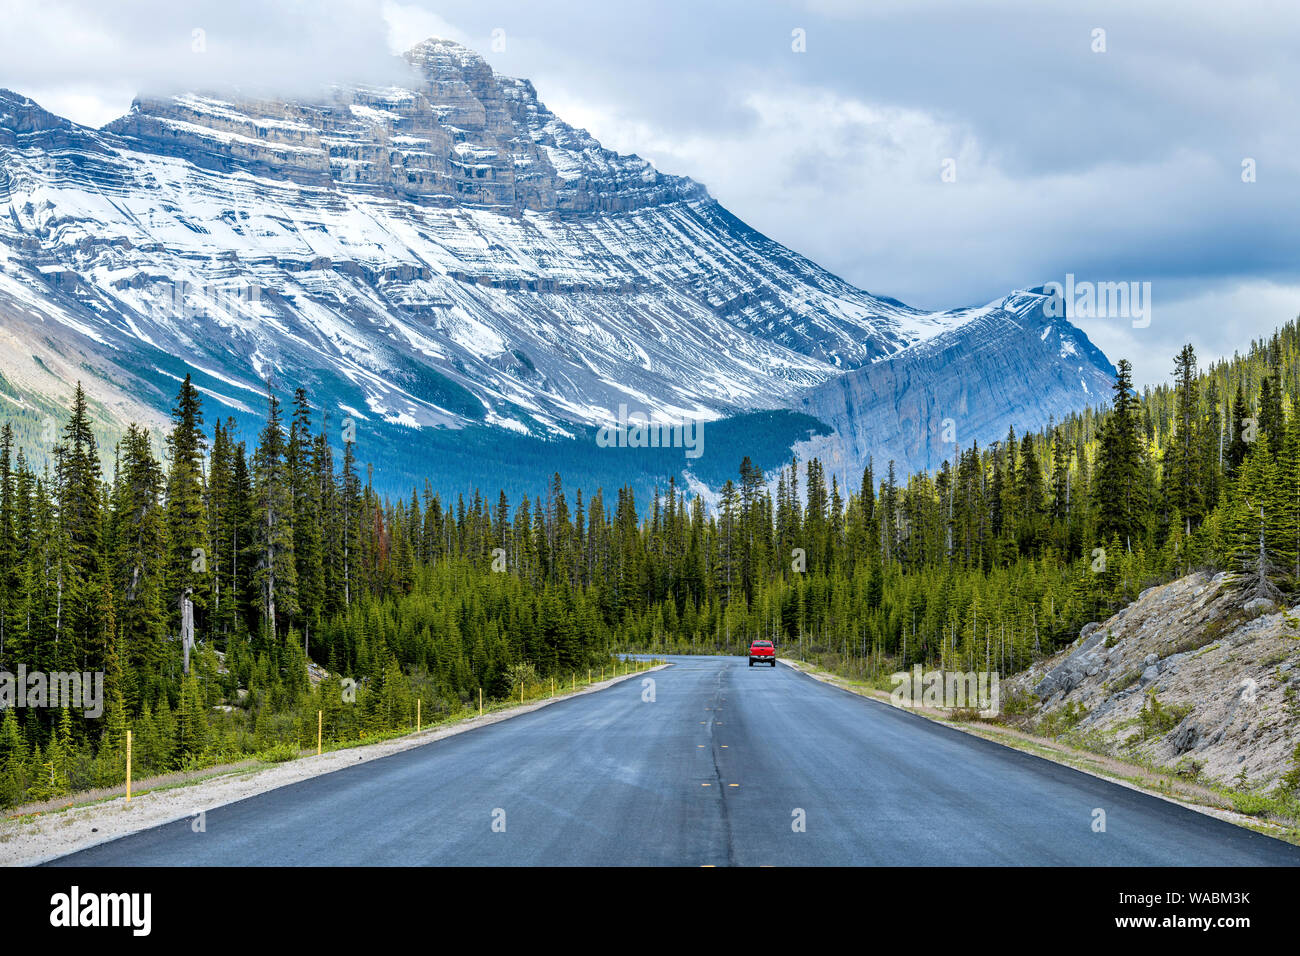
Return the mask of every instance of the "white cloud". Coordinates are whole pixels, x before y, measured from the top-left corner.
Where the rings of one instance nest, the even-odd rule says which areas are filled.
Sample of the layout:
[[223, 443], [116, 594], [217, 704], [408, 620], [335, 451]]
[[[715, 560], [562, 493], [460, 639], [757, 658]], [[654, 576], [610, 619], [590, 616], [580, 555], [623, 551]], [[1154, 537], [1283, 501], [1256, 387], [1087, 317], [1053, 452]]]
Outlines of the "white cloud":
[[[859, 285], [930, 309], [986, 302], [1010, 290], [1074, 274], [1095, 280], [1152, 281], [1157, 309], [1149, 330], [1087, 329], [1112, 356], [1132, 356], [1140, 378], [1162, 376], [1181, 335], [1215, 355], [1292, 317], [1300, 300], [1300, 115], [1293, 100], [1300, 85], [1300, 12], [1291, 1], [1266, 0], [1244, 7], [1208, 0], [1099, 0], [1083, 10], [1036, 0], [995, 0], [973, 7], [962, 0], [816, 0], [747, 3], [742, 18], [728, 5], [669, 0], [648, 4], [593, 4], [577, 0], [290, 0], [276, 4], [239, 0], [139, 0], [114, 6], [91, 0], [6, 0], [0, 44], [0, 82], [75, 120], [97, 125], [125, 110], [133, 92], [236, 82], [298, 96], [333, 81], [378, 79], [394, 69], [392, 54], [434, 34], [465, 42], [505, 73], [528, 77], [559, 117], [589, 129], [609, 147], [643, 154], [665, 172], [692, 175], [742, 219]], [[1092, 54], [1087, 40], [1096, 25], [1108, 30], [1108, 53]], [[808, 30], [808, 53], [794, 54], [788, 40], [794, 25]], [[1257, 160], [1258, 183], [1240, 182], [1242, 158]], [[940, 163], [956, 159], [957, 183], [940, 182]], [[205, 29], [206, 53], [192, 50], [192, 30]], [[503, 50], [491, 49], [492, 31], [509, 37]]]
[[1211, 288], [1190, 288], [1174, 283], [1164, 287], [1153, 285], [1151, 325], [1137, 330], [1123, 319], [1092, 319], [1075, 321], [1114, 362], [1124, 356], [1133, 363], [1135, 384], [1139, 387], [1170, 382], [1174, 356], [1185, 343], [1192, 343], [1202, 369], [1213, 361], [1247, 351], [1252, 339], [1269, 337], [1273, 329], [1296, 318], [1300, 310], [1300, 283], [1282, 284], [1256, 279], [1220, 282]]
[[388, 48], [394, 54], [402, 53], [424, 40], [434, 36], [470, 46], [474, 45], [467, 35], [437, 14], [413, 4], [404, 4], [386, 0], [382, 5], [382, 14], [388, 28]]

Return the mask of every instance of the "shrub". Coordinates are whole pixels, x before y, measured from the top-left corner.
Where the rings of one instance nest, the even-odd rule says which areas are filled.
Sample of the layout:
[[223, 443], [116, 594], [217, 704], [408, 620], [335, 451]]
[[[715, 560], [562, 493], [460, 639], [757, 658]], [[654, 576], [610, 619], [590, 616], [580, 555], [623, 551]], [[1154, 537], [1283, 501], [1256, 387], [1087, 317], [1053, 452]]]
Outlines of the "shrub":
[[1037, 725], [1036, 729], [1039, 734], [1050, 737], [1057, 737], [1074, 727], [1087, 716], [1088, 710], [1079, 701], [1072, 701], [1063, 708], [1044, 717]]
[[1134, 670], [1125, 674], [1111, 682], [1108, 689], [1113, 693], [1117, 693], [1128, 688], [1137, 682], [1141, 677], [1141, 670]]
[[1143, 728], [1142, 740], [1154, 736], [1162, 736], [1176, 727], [1191, 710], [1191, 706], [1165, 707], [1158, 699], [1152, 687], [1139, 714], [1139, 719]]
[[285, 762], [296, 759], [299, 755], [298, 747], [286, 742], [280, 742], [258, 753], [257, 758], [262, 761], [274, 763]]

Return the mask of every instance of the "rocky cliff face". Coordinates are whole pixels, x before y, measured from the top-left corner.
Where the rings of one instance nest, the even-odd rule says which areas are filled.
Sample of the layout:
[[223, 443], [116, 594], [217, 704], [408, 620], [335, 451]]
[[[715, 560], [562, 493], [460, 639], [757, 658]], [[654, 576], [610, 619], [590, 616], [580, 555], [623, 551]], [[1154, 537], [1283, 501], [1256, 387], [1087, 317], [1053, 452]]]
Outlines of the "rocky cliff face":
[[433, 206], [481, 208], [516, 214], [528, 211], [565, 214], [620, 213], [670, 202], [708, 198], [705, 189], [687, 178], [664, 175], [643, 159], [607, 151], [590, 135], [561, 122], [540, 102], [530, 81], [497, 76], [483, 59], [465, 47], [430, 39], [405, 54], [411, 69], [409, 87], [337, 88], [319, 101], [231, 100], [195, 95], [138, 99], [129, 114], [105, 128], [140, 151], [182, 157], [203, 167], [228, 172], [240, 170], [276, 179]]
[[1076, 327], [1045, 312], [1048, 297], [1040, 292], [1021, 292], [979, 309], [970, 310], [958, 326], [891, 355], [887, 361], [875, 362], [807, 390], [795, 400], [793, 407], [830, 425], [834, 434], [811, 441], [800, 450], [831, 462], [846, 475], [857, 475], [873, 457], [878, 471], [891, 459], [908, 468], [936, 468], [976, 442], [983, 446], [1005, 439], [1011, 424], [1019, 435], [1061, 419], [1063, 410], [1108, 402], [1114, 373], [1113, 365]]
[[1033, 727], [1106, 754], [1173, 770], [1205, 782], [1267, 791], [1295, 767], [1300, 737], [1300, 607], [1285, 609], [1262, 602], [1244, 602], [1227, 575], [1195, 574], [1143, 592], [1138, 600], [1106, 621], [1088, 625], [1075, 645], [1003, 684], [1003, 701], [1017, 695], [1034, 701], [1026, 717]]
[[960, 439], [1097, 400], [1095, 373], [1109, 364], [1088, 345], [1083, 361], [1047, 348], [1012, 350], [1022, 318], [1014, 308], [925, 313], [860, 290], [743, 224], [690, 179], [662, 174], [642, 158], [616, 154], [551, 114], [528, 81], [497, 76], [472, 50], [434, 39], [407, 53], [403, 78], [390, 87], [335, 88], [310, 101], [192, 94], [139, 98], [128, 115], [98, 131], [79, 127], [12, 93], [0, 97], [0, 330], [19, 345], [0, 358], [0, 370], [20, 392], [67, 394], [69, 370], [111, 408], [136, 403], [139, 418], [167, 411], [179, 377], [192, 373], [217, 414], [259, 415], [268, 378], [280, 391], [307, 386], [317, 406], [418, 447], [424, 428], [486, 427], [546, 439], [570, 437], [614, 420], [622, 404], [663, 419], [716, 419], [755, 409], [796, 408], [833, 419], [847, 449], [918, 466], [930, 462], [929, 440], [912, 433], [960, 398], [967, 404]]

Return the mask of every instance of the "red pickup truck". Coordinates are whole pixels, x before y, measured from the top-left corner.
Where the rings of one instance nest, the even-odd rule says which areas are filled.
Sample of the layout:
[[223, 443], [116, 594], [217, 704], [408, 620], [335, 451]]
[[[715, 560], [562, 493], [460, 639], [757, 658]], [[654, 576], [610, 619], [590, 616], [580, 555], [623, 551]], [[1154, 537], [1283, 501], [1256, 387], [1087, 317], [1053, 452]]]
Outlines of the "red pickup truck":
[[755, 662], [768, 663], [774, 668], [776, 664], [775, 648], [771, 641], [763, 640], [756, 640], [751, 643], [748, 654], [750, 667], [754, 666]]

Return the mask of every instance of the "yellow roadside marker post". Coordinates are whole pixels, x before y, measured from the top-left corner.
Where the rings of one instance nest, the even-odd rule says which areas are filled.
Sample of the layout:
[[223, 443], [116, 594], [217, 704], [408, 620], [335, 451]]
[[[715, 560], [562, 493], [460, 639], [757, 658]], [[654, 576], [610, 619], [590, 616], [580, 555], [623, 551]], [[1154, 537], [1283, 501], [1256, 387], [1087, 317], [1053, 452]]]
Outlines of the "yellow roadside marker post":
[[422, 701], [421, 699], [417, 699], [417, 733], [421, 728], [421, 717]]
[[322, 728], [323, 724], [322, 711], [318, 709], [318, 744], [317, 755], [320, 756], [322, 752]]
[[131, 780], [132, 758], [132, 731], [128, 729], [126, 733], [126, 802], [129, 803], [131, 796]]
[[522, 705], [524, 698], [524, 685], [521, 680], [520, 691], [520, 702]]
[[480, 686], [479, 691], [479, 716], [482, 716], [483, 712], [483, 698], [482, 689]]

